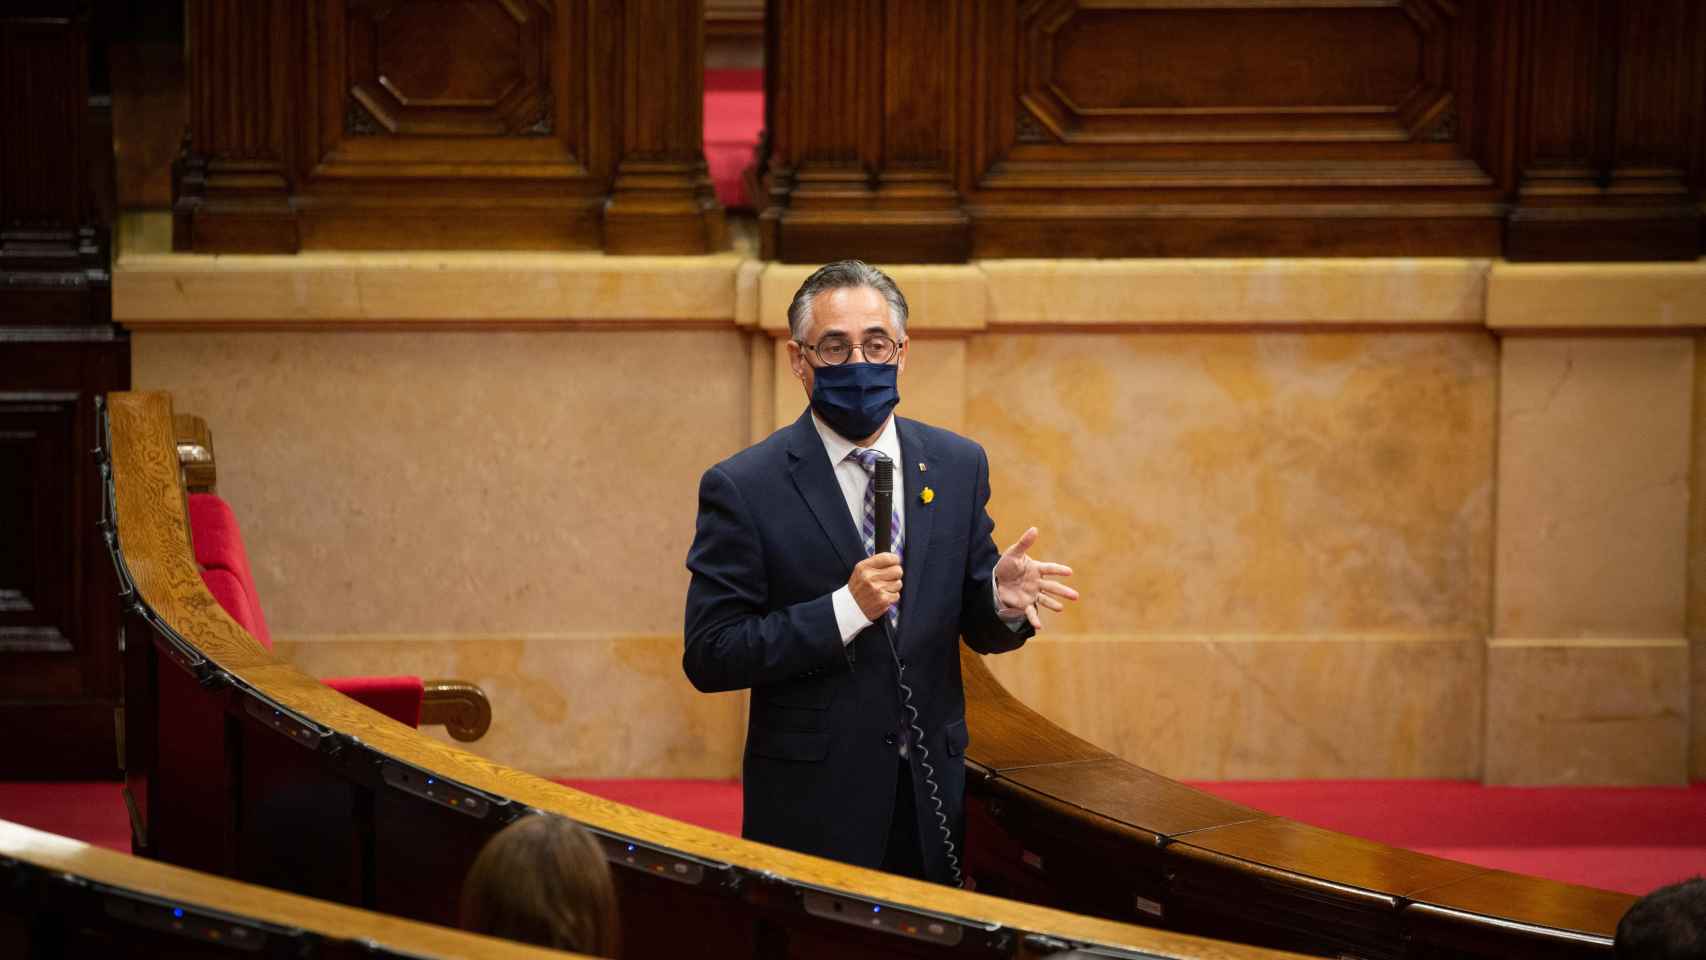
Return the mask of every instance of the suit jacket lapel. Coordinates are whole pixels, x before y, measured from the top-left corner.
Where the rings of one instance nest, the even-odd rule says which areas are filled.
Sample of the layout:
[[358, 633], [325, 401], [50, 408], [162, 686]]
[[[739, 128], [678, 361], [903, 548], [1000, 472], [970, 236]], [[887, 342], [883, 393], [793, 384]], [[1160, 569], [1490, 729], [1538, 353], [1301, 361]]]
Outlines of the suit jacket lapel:
[[[896, 426], [899, 435], [902, 462], [896, 468], [904, 472], [905, 503], [904, 508], [905, 537], [903, 559], [904, 579], [907, 584], [922, 584], [936, 506], [922, 502], [922, 493], [932, 479], [930, 470], [934, 467], [917, 424], [897, 417]], [[910, 633], [909, 626], [916, 618], [908, 616], [909, 610], [917, 610], [917, 604], [911, 602], [916, 595], [908, 596], [908, 587], [903, 587], [899, 621], [900, 636], [897, 645]]]
[[856, 564], [865, 558], [863, 543], [855, 527], [840, 486], [835, 477], [822, 441], [817, 432], [808, 409], [793, 426], [789, 437], [790, 473], [796, 487], [817, 520], [824, 533], [844, 563], [849, 576]]

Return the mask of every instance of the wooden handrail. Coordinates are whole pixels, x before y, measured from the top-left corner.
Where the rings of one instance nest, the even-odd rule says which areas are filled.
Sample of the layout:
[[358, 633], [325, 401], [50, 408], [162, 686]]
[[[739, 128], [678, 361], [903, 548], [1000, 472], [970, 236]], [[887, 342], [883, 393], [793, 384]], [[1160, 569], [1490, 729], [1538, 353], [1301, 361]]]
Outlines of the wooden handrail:
[[[109, 933], [103, 940], [128, 941], [138, 956], [137, 938], [154, 938], [163, 952], [195, 941], [194, 956], [213, 956], [221, 945], [229, 947], [229, 956], [305, 956], [307, 946], [315, 947], [314, 956], [450, 958], [476, 956], [507, 960], [542, 960], [573, 955], [496, 939], [307, 898], [127, 855], [0, 820], [0, 878], [6, 879], [7, 896], [0, 899], [0, 913], [36, 921], [45, 915], [63, 927], [52, 932], [59, 938], [88, 928]], [[46, 933], [28, 923], [0, 924], [0, 956], [34, 956], [27, 943], [11, 942], [14, 935], [38, 936]], [[59, 955], [84, 955], [75, 939], [57, 941]], [[273, 941], [296, 941], [295, 950]]]
[[[632, 953], [773, 953], [780, 937], [796, 954], [819, 947], [930, 956], [1043, 956], [1071, 946], [1102, 946], [1118, 956], [1256, 960], [1289, 954], [1142, 927], [910, 880], [741, 840], [575, 791], [434, 740], [343, 697], [260, 646], [206, 592], [181, 533], [185, 521], [169, 394], [114, 393], [107, 400], [110, 509], [127, 619], [127, 778], [141, 814], [144, 850], [174, 862], [193, 861], [230, 875], [284, 877], [283, 885], [325, 885], [339, 896], [402, 915], [443, 920], [471, 855], [489, 834], [530, 808], [580, 821], [599, 837], [616, 868], [625, 944]], [[177, 724], [174, 711], [202, 707], [216, 708], [223, 721], [198, 716], [193, 730]], [[292, 873], [291, 857], [313, 862]]]
[[[1445, 956], [1609, 956], [1617, 922], [1635, 899], [1627, 895], [1483, 868], [1339, 834], [1232, 803], [1123, 761], [1049, 722], [1007, 692], [975, 653], [961, 650], [972, 745], [967, 750], [969, 818], [982, 834], [967, 833], [973, 873], [999, 879], [987, 888], [1113, 918], [1144, 920], [1315, 952], [1395, 956], [1408, 940], [1429, 942]], [[1104, 865], [1103, 882], [1084, 886], [1077, 880], [1091, 863]]]

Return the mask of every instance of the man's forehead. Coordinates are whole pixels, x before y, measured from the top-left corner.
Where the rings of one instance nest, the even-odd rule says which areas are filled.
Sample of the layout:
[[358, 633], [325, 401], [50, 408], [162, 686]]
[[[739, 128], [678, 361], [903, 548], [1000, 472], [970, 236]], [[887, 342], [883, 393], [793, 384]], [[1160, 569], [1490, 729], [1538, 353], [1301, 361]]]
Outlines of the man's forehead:
[[817, 295], [812, 302], [812, 332], [818, 336], [831, 332], [860, 336], [870, 333], [896, 334], [889, 306], [880, 292], [870, 287], [848, 287], [827, 290]]

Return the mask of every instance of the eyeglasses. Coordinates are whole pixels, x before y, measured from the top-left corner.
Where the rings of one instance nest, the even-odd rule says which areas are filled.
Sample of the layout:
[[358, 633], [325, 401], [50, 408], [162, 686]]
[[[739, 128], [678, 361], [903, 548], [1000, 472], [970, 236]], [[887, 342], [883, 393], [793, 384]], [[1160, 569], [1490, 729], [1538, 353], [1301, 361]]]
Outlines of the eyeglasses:
[[885, 364], [894, 359], [901, 344], [885, 335], [876, 334], [866, 337], [860, 344], [855, 344], [848, 338], [837, 335], [825, 336], [815, 345], [801, 344], [802, 349], [813, 350], [825, 365], [837, 366], [847, 362], [857, 348], [868, 363]]

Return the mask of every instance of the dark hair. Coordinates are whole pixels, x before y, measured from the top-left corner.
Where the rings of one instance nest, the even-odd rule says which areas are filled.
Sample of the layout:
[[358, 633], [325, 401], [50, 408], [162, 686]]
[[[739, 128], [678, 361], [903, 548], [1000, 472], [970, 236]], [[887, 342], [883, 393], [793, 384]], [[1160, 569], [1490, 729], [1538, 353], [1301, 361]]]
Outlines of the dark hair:
[[1706, 879], [1698, 877], [1654, 890], [1634, 904], [1619, 921], [1615, 937], [1615, 956], [1621, 960], [1696, 960], [1706, 956]]
[[609, 957], [616, 954], [618, 935], [615, 892], [608, 864], [596, 840], [576, 823], [562, 817], [548, 814], [524, 816], [492, 837], [477, 856], [463, 884], [459, 923], [466, 930], [554, 948]]
[[849, 259], [826, 264], [807, 277], [792, 299], [788, 311], [791, 338], [797, 340], [805, 336], [811, 325], [813, 302], [818, 294], [835, 289], [868, 287], [882, 295], [889, 307], [890, 315], [900, 336], [905, 336], [909, 312], [907, 301], [892, 278], [879, 269], [859, 260]]

